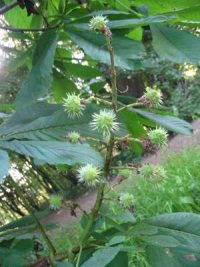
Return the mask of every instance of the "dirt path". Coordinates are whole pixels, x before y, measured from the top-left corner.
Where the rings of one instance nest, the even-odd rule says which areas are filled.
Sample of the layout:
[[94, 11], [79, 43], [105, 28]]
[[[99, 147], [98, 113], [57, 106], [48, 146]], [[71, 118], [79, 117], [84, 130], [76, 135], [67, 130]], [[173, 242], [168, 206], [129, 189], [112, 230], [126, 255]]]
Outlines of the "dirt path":
[[[184, 148], [190, 146], [200, 146], [200, 119], [192, 123], [193, 129], [194, 129], [194, 133], [192, 136], [188, 136], [178, 135], [169, 141], [167, 148], [160, 150], [156, 153], [146, 158], [145, 158], [143, 162], [147, 163], [161, 163], [170, 151], [175, 152], [179, 152]], [[76, 217], [71, 216], [71, 211], [69, 207], [64, 207], [60, 210], [50, 215], [45, 218], [45, 221], [57, 223], [58, 225], [63, 226], [69, 225], [73, 223], [76, 219]], [[88, 211], [92, 206], [94, 202], [96, 196], [96, 192], [92, 191], [94, 192], [89, 192], [86, 194], [75, 199], [74, 201], [80, 205], [81, 205], [82, 209]], [[77, 208], [77, 219], [78, 217], [79, 219], [82, 214]]]

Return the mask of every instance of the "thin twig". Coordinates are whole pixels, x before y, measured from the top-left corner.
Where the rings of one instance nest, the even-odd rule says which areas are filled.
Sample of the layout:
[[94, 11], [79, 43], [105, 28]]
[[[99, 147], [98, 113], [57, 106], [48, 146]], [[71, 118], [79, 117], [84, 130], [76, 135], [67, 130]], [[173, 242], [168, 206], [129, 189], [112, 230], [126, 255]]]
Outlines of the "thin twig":
[[1, 8], [0, 9], [0, 15], [2, 15], [11, 9], [17, 6], [18, 5], [18, 1], [13, 1], [13, 2], [6, 5]]

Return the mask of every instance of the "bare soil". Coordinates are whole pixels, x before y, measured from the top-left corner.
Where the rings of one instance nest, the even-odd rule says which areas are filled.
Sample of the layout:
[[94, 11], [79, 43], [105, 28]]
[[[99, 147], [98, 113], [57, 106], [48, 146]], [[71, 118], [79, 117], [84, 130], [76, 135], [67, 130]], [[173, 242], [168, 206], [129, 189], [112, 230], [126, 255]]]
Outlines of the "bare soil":
[[[167, 147], [162, 149], [158, 151], [154, 154], [149, 156], [142, 161], [145, 163], [151, 163], [155, 164], [160, 163], [165, 159], [167, 154], [171, 152], [181, 152], [184, 148], [189, 147], [193, 147], [200, 146], [200, 119], [192, 123], [192, 128], [193, 126], [194, 131], [193, 135], [189, 136], [178, 135], [171, 139], [169, 142]], [[82, 212], [78, 209], [76, 209], [76, 213], [77, 217], [72, 216], [70, 207], [66, 206], [65, 206], [58, 211], [50, 215], [45, 218], [45, 221], [57, 223], [58, 225], [63, 226], [70, 225], [82, 215]], [[83, 210], [88, 211], [89, 211], [93, 204], [95, 200], [96, 195], [96, 191], [89, 191], [84, 195], [80, 196], [73, 200], [75, 202], [81, 206]]]

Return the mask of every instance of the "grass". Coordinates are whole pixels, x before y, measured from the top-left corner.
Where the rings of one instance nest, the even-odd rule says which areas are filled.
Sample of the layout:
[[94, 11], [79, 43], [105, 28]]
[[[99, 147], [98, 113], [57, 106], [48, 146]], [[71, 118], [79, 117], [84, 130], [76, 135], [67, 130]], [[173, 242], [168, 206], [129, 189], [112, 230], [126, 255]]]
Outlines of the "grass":
[[180, 211], [200, 213], [200, 147], [187, 149], [180, 154], [170, 154], [165, 161], [163, 165], [167, 173], [167, 178], [159, 184], [153, 184], [152, 182], [145, 180], [139, 175], [133, 174], [123, 183], [117, 188], [117, 192], [125, 191], [133, 194], [136, 200], [136, 218], [141, 219], [163, 213], [168, 213]]
[[[133, 194], [135, 198], [135, 204], [136, 208], [135, 215], [138, 220], [153, 216], [157, 214], [177, 212], [179, 211], [200, 213], [200, 147], [187, 149], [180, 154], [170, 154], [166, 159], [163, 165], [167, 173], [167, 178], [158, 184], [153, 184], [152, 182], [145, 180], [139, 175], [135, 173], [131, 174], [128, 179], [124, 181], [105, 197], [107, 197], [115, 201], [108, 201], [114, 205], [113, 210], [116, 214], [119, 208], [118, 197], [121, 192], [128, 192]], [[59, 252], [65, 250], [67, 246], [69, 251], [77, 241], [81, 230], [81, 228], [78, 223], [74, 226], [57, 229], [52, 236], [53, 242], [58, 250]], [[129, 267], [149, 267], [144, 253], [137, 253], [130, 256]]]

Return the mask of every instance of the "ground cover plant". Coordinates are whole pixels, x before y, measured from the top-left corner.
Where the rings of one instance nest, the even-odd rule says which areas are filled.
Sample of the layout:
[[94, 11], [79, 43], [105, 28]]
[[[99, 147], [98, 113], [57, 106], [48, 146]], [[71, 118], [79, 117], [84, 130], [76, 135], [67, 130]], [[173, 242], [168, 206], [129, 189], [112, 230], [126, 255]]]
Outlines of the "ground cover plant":
[[[143, 55], [149, 51], [134, 32], [135, 28], [142, 32], [147, 29], [153, 38], [152, 45], [159, 57], [176, 62], [189, 62], [197, 65], [199, 58], [199, 38], [183, 29], [178, 29], [177, 25], [198, 25], [199, 19], [195, 12], [199, 5], [197, 1], [168, 2], [166, 6], [146, 0], [138, 1], [134, 3], [106, 3], [97, 0], [77, 7], [76, 2], [56, 1], [19, 1], [5, 4], [0, 11], [5, 15], [1, 28], [15, 33], [14, 38], [26, 42], [25, 49], [18, 58], [12, 61], [12, 70], [26, 61], [30, 70], [15, 98], [10, 114], [2, 113], [3, 122], [0, 127], [0, 176], [2, 180], [7, 174], [9, 180], [17, 195], [30, 215], [1, 227], [0, 260], [2, 266], [67, 266], [86, 267], [95, 266], [129, 266], [128, 254], [138, 250], [145, 254], [150, 265], [155, 267], [166, 266], [198, 266], [200, 261], [199, 251], [200, 235], [200, 215], [189, 212], [178, 212], [161, 214], [138, 221], [134, 215], [135, 207], [135, 196], [128, 192], [123, 192], [114, 200], [121, 208], [118, 213], [114, 213], [112, 207], [104, 204], [108, 192], [112, 189], [108, 181], [113, 171], [135, 169], [135, 166], [123, 165], [115, 165], [114, 157], [125, 149], [141, 152], [148, 145], [159, 148], [166, 144], [168, 135], [165, 129], [182, 134], [192, 134], [192, 129], [188, 123], [169, 114], [162, 107], [162, 93], [158, 88], [147, 87], [141, 98], [118, 96], [116, 77], [116, 68], [133, 69], [142, 64]], [[95, 187], [97, 191], [97, 196], [90, 213], [83, 212], [81, 223], [82, 231], [76, 240], [72, 239], [71, 245], [67, 244], [63, 251], [57, 251], [46, 229], [51, 229], [54, 225], [43, 225], [39, 219], [45, 212], [35, 213], [17, 181], [12, 175], [8, 175], [10, 167], [9, 153], [17, 153], [31, 158], [36, 165], [52, 164], [67, 170], [72, 167], [79, 183], [84, 183], [88, 188]], [[166, 181], [167, 173], [161, 166], [144, 165], [139, 170], [142, 176], [156, 182]], [[98, 67], [99, 62], [108, 65], [110, 81], [106, 86]], [[51, 201], [51, 206], [56, 208], [60, 200], [54, 197]], [[79, 48], [82, 52], [81, 59], [75, 55]], [[78, 208], [71, 203], [72, 214]]]
[[[116, 189], [111, 191], [109, 195], [109, 199], [116, 199], [121, 192], [127, 192], [134, 196], [134, 215], [139, 220], [143, 220], [156, 214], [159, 215], [159, 214], [185, 211], [190, 212], [195, 212], [199, 213], [199, 163], [200, 147], [187, 148], [180, 153], [169, 153], [162, 165], [167, 175], [164, 180], [160, 180], [160, 178], [155, 175], [153, 180], [152, 177], [144, 177], [144, 175], [140, 173], [129, 171], [122, 173], [128, 177], [123, 183], [117, 185]], [[130, 254], [129, 266], [149, 266], [147, 259], [144, 253], [135, 251], [137, 252]], [[112, 202], [111, 206], [112, 206], [113, 213], [118, 214], [121, 210], [120, 206]], [[108, 200], [106, 205], [110, 205]]]
[[195, 212], [199, 213], [199, 158], [200, 148], [198, 147], [188, 148], [179, 153], [171, 153], [169, 152], [162, 166], [166, 173], [165, 179], [160, 179], [156, 174], [153, 180], [150, 176], [146, 178], [144, 174], [130, 171], [126, 172], [128, 178], [122, 183], [118, 185], [115, 191], [114, 190], [110, 193], [112, 197], [116, 197], [119, 193], [125, 191], [132, 194], [135, 198], [135, 205], [138, 207], [135, 211], [135, 216], [141, 219], [147, 218], [156, 214], [168, 213], [180, 211]]

